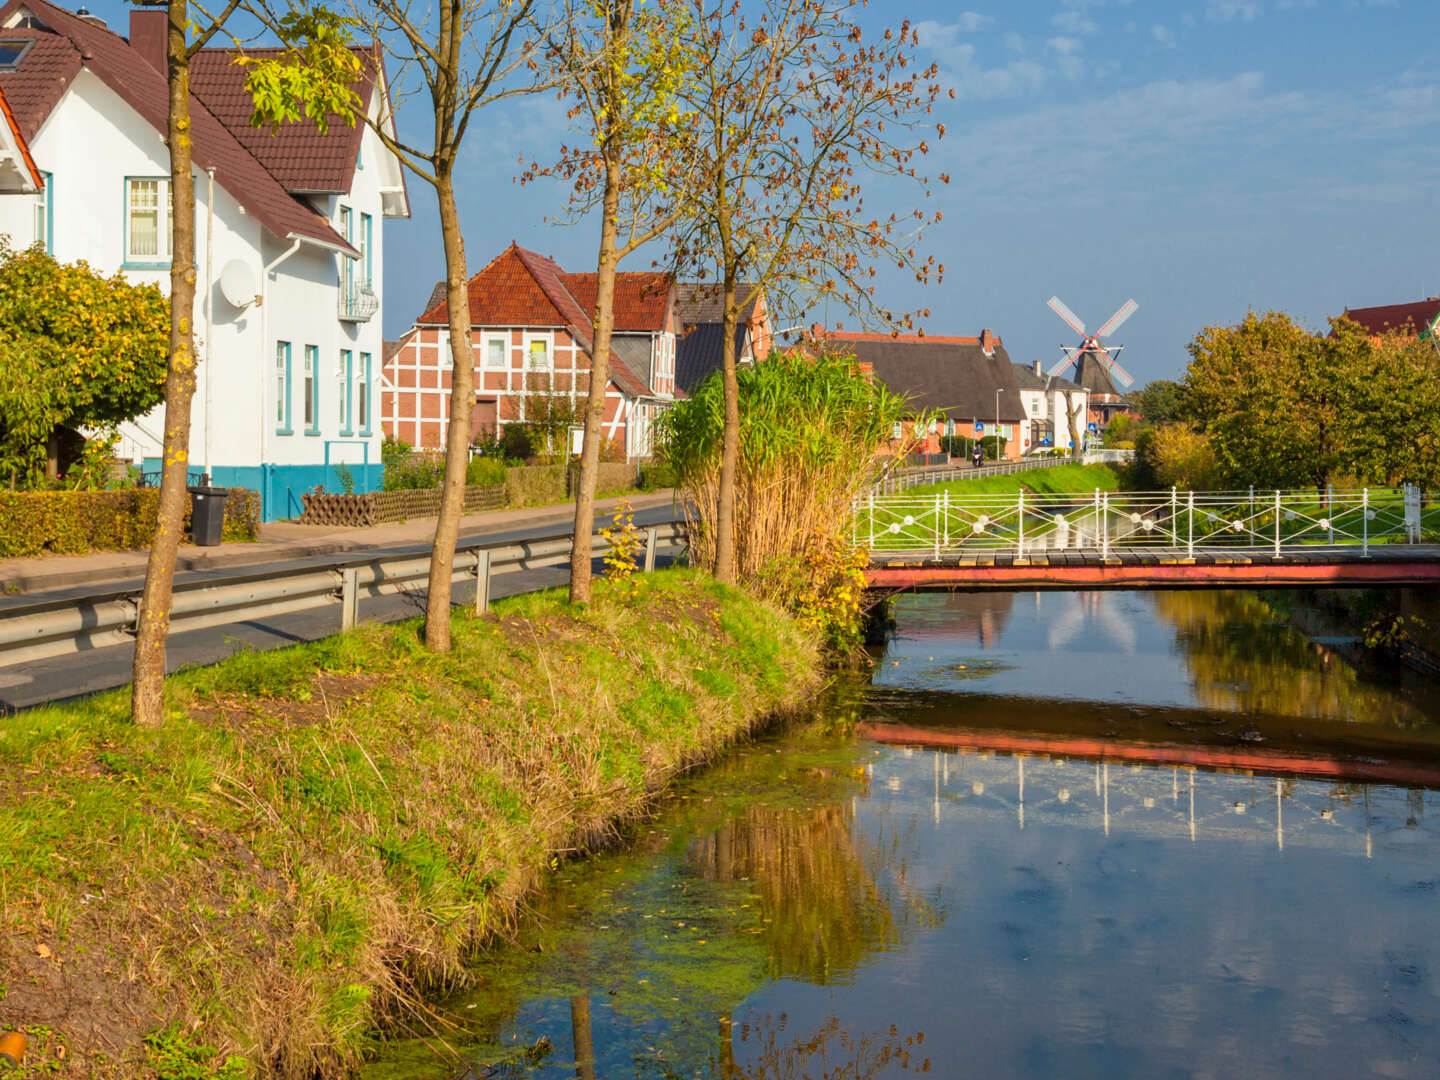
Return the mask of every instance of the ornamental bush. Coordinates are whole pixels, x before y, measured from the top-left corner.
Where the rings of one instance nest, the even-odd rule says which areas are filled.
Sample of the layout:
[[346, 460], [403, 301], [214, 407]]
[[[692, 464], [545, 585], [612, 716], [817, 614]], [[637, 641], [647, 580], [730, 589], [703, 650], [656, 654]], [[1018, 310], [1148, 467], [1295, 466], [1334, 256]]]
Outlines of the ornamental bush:
[[[0, 492], [0, 558], [28, 557], [52, 553], [79, 554], [96, 550], [132, 550], [146, 548], [153, 539], [157, 518], [158, 488], [105, 491], [84, 491]], [[232, 487], [226, 503], [222, 538], [228, 542], [251, 542], [259, 535], [260, 500], [257, 492]], [[188, 507], [184, 528], [189, 529]]]

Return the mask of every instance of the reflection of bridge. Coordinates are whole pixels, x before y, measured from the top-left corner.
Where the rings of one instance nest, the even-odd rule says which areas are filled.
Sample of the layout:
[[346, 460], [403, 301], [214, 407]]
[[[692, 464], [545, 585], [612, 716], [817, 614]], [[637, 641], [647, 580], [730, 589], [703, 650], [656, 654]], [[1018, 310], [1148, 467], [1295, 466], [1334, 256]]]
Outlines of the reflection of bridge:
[[856, 730], [864, 737], [905, 747], [906, 754], [932, 750], [934, 819], [969, 809], [985, 813], [999, 810], [1013, 814], [1020, 830], [1029, 825], [1094, 826], [1109, 835], [1114, 828], [1143, 835], [1272, 842], [1281, 849], [1294, 843], [1373, 855], [1372, 835], [1420, 827], [1424, 819], [1428, 793], [1421, 787], [1402, 788], [1395, 783], [1435, 785], [1440, 776], [1434, 768], [1423, 781], [1418, 776], [1388, 781], [1375, 774], [1352, 772], [1347, 782], [1323, 765], [1297, 772], [1263, 762], [1175, 762], [1163, 757], [1163, 747], [1148, 747], [1128, 759], [1113, 742], [1101, 754], [1082, 748], [1072, 751], [1061, 741], [990, 732], [921, 729], [885, 723], [866, 723]]
[[1440, 528], [1440, 507], [1412, 486], [1401, 489], [1317, 494], [1313, 492], [1140, 492], [1046, 495], [1022, 492], [993, 496], [958, 496], [946, 491], [928, 494], [870, 495], [856, 504], [852, 539], [870, 552], [869, 584], [883, 588], [1132, 588], [1410, 585], [1440, 582], [1440, 545], [1420, 543], [1427, 530]]

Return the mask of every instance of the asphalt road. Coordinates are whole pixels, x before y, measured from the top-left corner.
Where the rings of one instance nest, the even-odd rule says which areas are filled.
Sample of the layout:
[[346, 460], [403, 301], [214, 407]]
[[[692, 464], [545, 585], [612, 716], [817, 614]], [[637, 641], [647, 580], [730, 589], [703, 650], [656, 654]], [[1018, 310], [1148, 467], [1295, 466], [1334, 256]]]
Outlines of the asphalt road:
[[[129, 684], [134, 645], [127, 643], [0, 667], [0, 712], [10, 713], [48, 703], [71, 700]], [[167, 643], [167, 670], [215, 663], [243, 649], [267, 650], [323, 638], [339, 631], [340, 607], [338, 602], [314, 608], [172, 634]], [[427, 592], [422, 588], [410, 592], [360, 598], [359, 616], [362, 621], [393, 623], [423, 615]], [[496, 573], [491, 580], [491, 600], [568, 584], [568, 565]], [[0, 619], [8, 607], [50, 599], [78, 599], [137, 591], [142, 581], [129, 581], [35, 594], [0, 602]], [[463, 540], [479, 538], [494, 544], [569, 536], [569, 527], [550, 526], [466, 535]], [[354, 552], [285, 562], [285, 567], [333, 565], [337, 562], [352, 562], [366, 553]], [[635, 522], [640, 527], [674, 520], [674, 513], [668, 506], [635, 513]], [[473, 604], [474, 586], [467, 581], [453, 586], [452, 603]], [[177, 576], [177, 580], [216, 580], [226, 576], [224, 569]], [[395, 554], [429, 551], [426, 545], [372, 550]], [[678, 552], [662, 548], [657, 554], [657, 565], [668, 565]], [[233, 572], [253, 575], [257, 567], [247, 566]], [[592, 565], [598, 575], [604, 568], [598, 557]]]

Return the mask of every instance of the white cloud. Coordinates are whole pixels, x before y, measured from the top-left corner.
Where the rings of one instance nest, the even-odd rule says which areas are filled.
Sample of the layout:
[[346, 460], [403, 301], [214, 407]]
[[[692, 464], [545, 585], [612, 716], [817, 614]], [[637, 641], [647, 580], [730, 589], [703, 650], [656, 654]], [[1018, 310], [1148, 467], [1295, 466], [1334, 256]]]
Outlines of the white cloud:
[[1098, 29], [1096, 23], [1082, 10], [1067, 10], [1056, 14], [1050, 20], [1051, 26], [1065, 34], [1076, 35], [1094, 34]]
[[1022, 54], [1027, 50], [1023, 37], [1014, 31], [1011, 31], [1006, 33], [1002, 39], [1007, 49], [1016, 54]]
[[1151, 26], [1151, 36], [1162, 45], [1172, 49], [1177, 47], [1178, 41], [1176, 33], [1171, 29], [1159, 24]]
[[1241, 21], [1253, 21], [1261, 12], [1261, 5], [1253, 0], [1208, 0], [1205, 13], [1207, 19], [1218, 22]]
[[957, 43], [961, 34], [974, 33], [992, 21], [991, 17], [968, 11], [961, 13], [954, 22], [942, 23], [932, 20], [924, 20], [914, 25], [922, 48], [941, 49], [953, 46]]

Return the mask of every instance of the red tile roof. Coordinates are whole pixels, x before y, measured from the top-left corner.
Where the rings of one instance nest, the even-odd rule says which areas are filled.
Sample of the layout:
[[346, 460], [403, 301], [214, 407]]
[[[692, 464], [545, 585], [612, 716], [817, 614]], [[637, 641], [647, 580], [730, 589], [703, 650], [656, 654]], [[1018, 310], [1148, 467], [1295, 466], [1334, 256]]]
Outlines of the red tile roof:
[[[669, 275], [657, 272], [621, 272], [617, 274], [614, 302], [614, 329], [619, 332], [656, 333], [669, 329], [673, 287]], [[596, 297], [598, 274], [592, 273], [567, 273], [563, 279], [583, 310], [593, 313]]]
[[[553, 260], [513, 244], [472, 277], [467, 285], [472, 325], [490, 327], [505, 326], [563, 328], [586, 350], [591, 349], [595, 275], [569, 275]], [[620, 274], [626, 281], [623, 288], [617, 280], [617, 330], [663, 330], [666, 324], [663, 315], [655, 319], [653, 298], [646, 287], [653, 289], [658, 274]], [[646, 396], [650, 389], [612, 349], [610, 360], [612, 379], [630, 396]], [[431, 304], [416, 323], [443, 326], [448, 322], [448, 304], [438, 286]], [[583, 292], [589, 279], [584, 305], [570, 286], [575, 278]], [[621, 296], [625, 296], [626, 326], [620, 325]], [[653, 321], [637, 325], [642, 316]], [[664, 294], [667, 305], [671, 294], [668, 288]]]
[[23, 160], [30, 177], [34, 184], [40, 188], [44, 188], [44, 182], [30, 152], [27, 142], [20, 129], [3, 92], [0, 90], [0, 109], [11, 136]]
[[[246, 69], [234, 63], [241, 54], [237, 49], [205, 49], [192, 60], [190, 69], [192, 90], [253, 156], [290, 192], [343, 193], [350, 191], [365, 125], [361, 120], [350, 126], [334, 115], [323, 135], [309, 118], [283, 125], [279, 130], [251, 126], [253, 102], [245, 87]], [[375, 87], [376, 53], [371, 49], [352, 49], [362, 63], [362, 77], [350, 87], [367, 106]], [[244, 55], [259, 58], [279, 54], [279, 49], [249, 49]]]
[[1420, 334], [1429, 328], [1440, 314], [1440, 298], [1433, 297], [1422, 301], [1357, 309], [1347, 309], [1343, 315], [1372, 334], [1399, 333]]
[[[0, 9], [0, 23], [22, 8], [31, 11], [49, 30], [29, 31], [37, 36], [37, 44], [25, 55], [16, 71], [0, 75], [0, 87], [17, 103], [17, 119], [28, 138], [32, 137], [83, 65], [164, 136], [167, 129], [167, 78], [122, 37], [95, 21], [84, 19], [45, 0], [11, 0]], [[337, 234], [324, 217], [289, 194], [203, 103], [192, 96], [193, 159], [198, 168], [215, 168], [220, 185], [271, 232], [281, 238], [296, 236], [351, 253], [355, 250]]]

